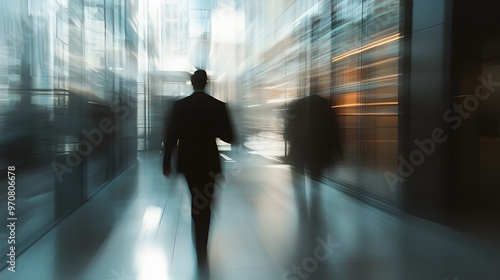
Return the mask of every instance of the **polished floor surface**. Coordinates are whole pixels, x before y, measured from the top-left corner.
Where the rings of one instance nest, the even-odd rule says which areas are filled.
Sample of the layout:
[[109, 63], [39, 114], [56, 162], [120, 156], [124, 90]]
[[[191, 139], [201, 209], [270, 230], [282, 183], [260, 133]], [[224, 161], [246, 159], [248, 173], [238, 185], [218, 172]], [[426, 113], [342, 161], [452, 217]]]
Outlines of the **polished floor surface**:
[[4, 269], [0, 274], [0, 279], [63, 279], [94, 280], [207, 279], [221, 280], [230, 279], [347, 279], [378, 279], [382, 280], [417, 279], [455, 280], [474, 279], [500, 279], [500, 250], [489, 243], [485, 243], [440, 225], [401, 214], [390, 214], [361, 202], [325, 184], [317, 185], [290, 171], [289, 167], [256, 154], [225, 151], [223, 155], [226, 173], [224, 182], [219, 187], [210, 238], [208, 268], [198, 270], [192, 243], [189, 197], [185, 180], [180, 176], [164, 177], [161, 173], [161, 155], [157, 153], [141, 153], [138, 161], [19, 256], [15, 274]]

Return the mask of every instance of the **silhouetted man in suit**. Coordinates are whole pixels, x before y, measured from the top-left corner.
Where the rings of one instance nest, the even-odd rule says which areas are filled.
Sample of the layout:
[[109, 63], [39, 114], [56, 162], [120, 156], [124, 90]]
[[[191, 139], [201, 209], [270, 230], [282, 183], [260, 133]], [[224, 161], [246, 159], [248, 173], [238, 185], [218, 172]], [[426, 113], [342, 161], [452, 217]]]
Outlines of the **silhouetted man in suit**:
[[[316, 94], [317, 88], [316, 82], [311, 85], [311, 94], [290, 104], [284, 133], [284, 137], [290, 144], [287, 157], [288, 162], [293, 168], [292, 176], [299, 210], [312, 222], [320, 226], [321, 220], [319, 216], [319, 207], [318, 203], [320, 194], [317, 187], [323, 171], [337, 159], [342, 158], [335, 111], [330, 107], [330, 101]], [[311, 193], [310, 210], [306, 202], [305, 185], [305, 179], [304, 175], [308, 175], [311, 180]]]
[[210, 221], [211, 217], [211, 204], [215, 188], [215, 179], [221, 171], [220, 157], [216, 142], [216, 137], [228, 143], [233, 142], [233, 132], [225, 103], [208, 95], [203, 91], [207, 83], [207, 73], [203, 70], [198, 70], [190, 77], [195, 92], [191, 95], [175, 102], [166, 129], [165, 149], [163, 165], [163, 172], [167, 177], [171, 171], [171, 155], [174, 148], [178, 146], [177, 170], [184, 174], [191, 194], [192, 202], [192, 217], [194, 224], [196, 249], [199, 264], [205, 264], [207, 256], [207, 247]]

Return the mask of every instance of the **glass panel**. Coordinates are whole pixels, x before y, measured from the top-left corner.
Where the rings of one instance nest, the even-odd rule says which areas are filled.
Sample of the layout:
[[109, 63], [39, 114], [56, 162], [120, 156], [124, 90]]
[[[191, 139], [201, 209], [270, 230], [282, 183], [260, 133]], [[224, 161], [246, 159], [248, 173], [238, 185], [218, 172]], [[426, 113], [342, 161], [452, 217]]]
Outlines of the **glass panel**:
[[336, 114], [345, 159], [343, 163], [334, 165], [327, 177], [388, 200], [395, 201], [396, 193], [390, 188], [385, 176], [386, 172], [397, 173], [398, 97], [399, 92], [401, 51], [400, 0], [333, 0], [329, 1], [275, 1], [271, 4], [258, 1], [247, 3], [246, 31], [245, 54], [247, 66], [241, 77], [244, 82], [244, 94], [239, 99], [243, 119], [241, 132], [246, 146], [268, 156], [283, 157], [287, 152], [287, 146], [283, 139], [284, 113], [289, 104], [299, 98], [313, 94], [318, 94], [329, 99]]
[[387, 171], [397, 174], [398, 100], [400, 72], [400, 40], [403, 35], [399, 33], [400, 27], [400, 4], [398, 0], [371, 0], [363, 1], [340, 0], [332, 2], [334, 13], [332, 20], [332, 72], [334, 83], [332, 87], [344, 135], [345, 164], [338, 168], [333, 178], [337, 178], [370, 194], [395, 202], [397, 193], [390, 188], [385, 175]]
[[[137, 93], [137, 59], [132, 59], [137, 53], [137, 27], [134, 22], [125, 20], [135, 13], [134, 7], [135, 1], [122, 1], [88, 0], [84, 1], [51, 0], [47, 1], [0, 1], [0, 59], [4, 62], [0, 66], [0, 125], [3, 131], [0, 135], [0, 184], [7, 185], [7, 172], [3, 173], [10, 166], [15, 166], [16, 182], [17, 226], [24, 229], [16, 233], [16, 254], [20, 253], [61, 219], [80, 205], [109, 180], [135, 159], [137, 131], [135, 97]], [[114, 28], [104, 28], [115, 13], [120, 13], [120, 23]], [[119, 66], [127, 69], [127, 75], [120, 75], [113, 68], [113, 61], [120, 61]], [[109, 84], [118, 75], [119, 93], [115, 94]], [[7, 199], [1, 199], [0, 208], [7, 209]], [[7, 251], [7, 243], [0, 243], [0, 250]], [[1, 255], [0, 261], [5, 264], [6, 255]], [[120, 50], [115, 52], [115, 40]]]

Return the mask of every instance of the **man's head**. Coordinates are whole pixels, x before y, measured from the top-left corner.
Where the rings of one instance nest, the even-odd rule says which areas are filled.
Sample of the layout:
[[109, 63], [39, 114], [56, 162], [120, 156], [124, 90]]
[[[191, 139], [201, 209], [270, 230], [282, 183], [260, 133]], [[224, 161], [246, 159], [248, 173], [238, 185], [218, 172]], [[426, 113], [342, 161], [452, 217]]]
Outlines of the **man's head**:
[[192, 85], [195, 90], [203, 90], [205, 87], [207, 83], [207, 74], [205, 70], [200, 70], [202, 69], [195, 71], [191, 77], [191, 81]]

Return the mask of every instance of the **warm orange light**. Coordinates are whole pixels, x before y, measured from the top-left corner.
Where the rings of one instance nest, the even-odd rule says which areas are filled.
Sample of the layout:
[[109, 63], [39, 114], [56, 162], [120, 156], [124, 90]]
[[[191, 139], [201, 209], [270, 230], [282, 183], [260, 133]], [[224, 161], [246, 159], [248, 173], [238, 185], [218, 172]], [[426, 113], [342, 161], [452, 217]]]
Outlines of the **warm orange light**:
[[335, 62], [343, 59], [353, 55], [358, 54], [365, 51], [393, 42], [400, 39], [400, 38], [404, 38], [398, 33], [381, 39], [350, 51], [338, 56], [334, 57], [331, 62]]
[[370, 106], [383, 106], [394, 105], [398, 105], [398, 102], [376, 102], [374, 103], [357, 103], [345, 104], [333, 106], [330, 107], [333, 108], [345, 108], [351, 107]]

